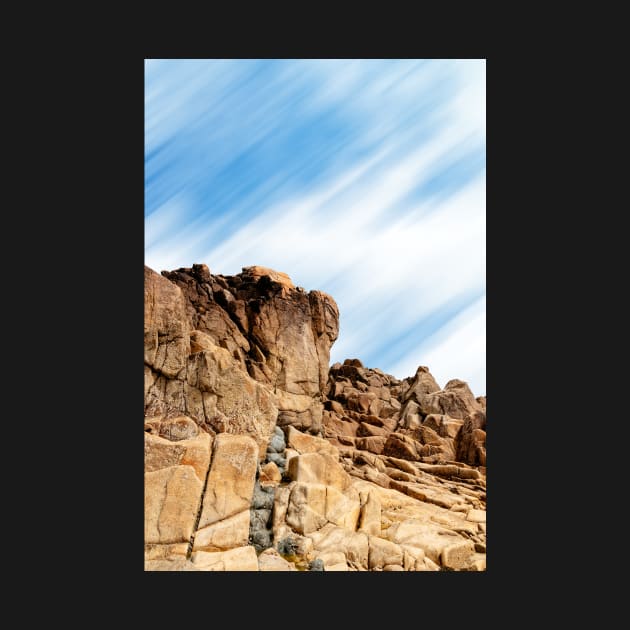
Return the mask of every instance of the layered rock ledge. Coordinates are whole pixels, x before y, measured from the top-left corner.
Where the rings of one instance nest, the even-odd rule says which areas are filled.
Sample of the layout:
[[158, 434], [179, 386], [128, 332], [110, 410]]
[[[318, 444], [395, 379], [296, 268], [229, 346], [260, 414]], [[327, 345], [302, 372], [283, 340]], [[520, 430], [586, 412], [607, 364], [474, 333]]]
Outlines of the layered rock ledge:
[[339, 312], [333, 297], [319, 291], [307, 292], [295, 286], [287, 274], [262, 267], [247, 267], [235, 276], [214, 275], [204, 264], [159, 274], [145, 266], [145, 570], [222, 571], [368, 570], [373, 571], [486, 570], [486, 398], [475, 397], [466, 383], [454, 378], [441, 388], [425, 366], [418, 367], [415, 375], [401, 380], [351, 358], [329, 367], [330, 349], [339, 332]]

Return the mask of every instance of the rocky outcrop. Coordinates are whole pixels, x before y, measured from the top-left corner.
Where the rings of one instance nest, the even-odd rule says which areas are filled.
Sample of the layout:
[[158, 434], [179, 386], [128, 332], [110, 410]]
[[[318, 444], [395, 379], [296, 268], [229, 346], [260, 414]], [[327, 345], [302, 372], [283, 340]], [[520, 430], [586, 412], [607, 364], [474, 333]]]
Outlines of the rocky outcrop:
[[145, 570], [227, 571], [382, 571], [485, 570], [486, 534], [486, 398], [475, 398], [467, 384], [454, 378], [441, 388], [425, 366], [420, 366], [413, 377], [400, 380], [354, 358], [328, 367], [330, 347], [337, 337], [339, 313], [331, 296], [295, 287], [288, 275], [262, 267], [248, 267], [236, 276], [214, 275], [204, 264], [159, 274], [145, 267]]

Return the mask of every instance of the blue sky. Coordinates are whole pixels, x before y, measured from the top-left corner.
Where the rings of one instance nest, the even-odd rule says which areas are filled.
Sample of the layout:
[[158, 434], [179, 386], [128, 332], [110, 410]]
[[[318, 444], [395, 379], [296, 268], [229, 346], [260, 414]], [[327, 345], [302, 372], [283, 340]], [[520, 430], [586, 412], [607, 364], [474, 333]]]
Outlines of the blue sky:
[[247, 265], [262, 265], [286, 272], [297, 286], [325, 291], [334, 297], [340, 309], [340, 334], [331, 351], [331, 363], [353, 357], [401, 378], [414, 374], [418, 365], [427, 365], [441, 386], [454, 377], [467, 381], [476, 395], [486, 394], [486, 228], [485, 195], [486, 157], [485, 60], [289, 60], [145, 60], [145, 263], [158, 272], [205, 262], [215, 274], [234, 275]]

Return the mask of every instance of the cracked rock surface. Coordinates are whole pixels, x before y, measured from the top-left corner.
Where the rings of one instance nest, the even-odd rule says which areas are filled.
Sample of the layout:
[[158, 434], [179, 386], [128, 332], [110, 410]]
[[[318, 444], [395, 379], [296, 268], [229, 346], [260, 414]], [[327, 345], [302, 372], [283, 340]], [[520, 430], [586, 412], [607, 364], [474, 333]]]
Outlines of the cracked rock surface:
[[287, 274], [262, 267], [248, 267], [235, 276], [215, 275], [203, 264], [159, 274], [145, 266], [145, 442], [145, 571], [483, 571], [486, 567], [486, 397], [475, 397], [466, 383], [454, 378], [441, 388], [424, 365], [413, 376], [400, 380], [354, 358], [329, 366], [330, 349], [339, 331], [339, 313], [333, 298], [320, 291], [307, 292], [295, 286]]

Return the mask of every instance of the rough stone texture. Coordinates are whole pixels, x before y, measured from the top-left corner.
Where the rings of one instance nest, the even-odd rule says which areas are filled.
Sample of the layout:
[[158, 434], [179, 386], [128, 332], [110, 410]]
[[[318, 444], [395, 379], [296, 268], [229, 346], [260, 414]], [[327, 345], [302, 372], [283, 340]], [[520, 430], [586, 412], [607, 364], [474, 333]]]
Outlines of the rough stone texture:
[[284, 558], [273, 548], [269, 548], [263, 552], [258, 556], [258, 566], [260, 571], [295, 571], [297, 570], [294, 563], [288, 561]]
[[417, 442], [410, 437], [399, 433], [391, 433], [388, 437], [382, 451], [383, 454], [397, 458], [416, 461], [420, 459], [420, 454], [418, 453]]
[[185, 440], [197, 437], [200, 431], [198, 425], [191, 419], [185, 416], [170, 418], [157, 416], [152, 418], [145, 418], [145, 432], [154, 436], [158, 436], [170, 441], [176, 441]]
[[480, 523], [486, 523], [486, 511], [484, 510], [473, 509], [468, 512], [466, 518], [468, 521]]
[[145, 432], [144, 441], [144, 458], [145, 472], [150, 472], [173, 466], [188, 465], [192, 467], [201, 483], [205, 483], [206, 477], [210, 462], [212, 443], [211, 435], [203, 432], [192, 438], [173, 442]]
[[327, 486], [327, 492], [326, 515], [328, 521], [355, 532], [357, 528], [361, 507], [359, 494], [355, 488], [350, 486], [342, 493], [333, 487]]
[[181, 369], [185, 367], [187, 358], [190, 353], [190, 339], [189, 335], [191, 328], [187, 316], [185, 299], [180, 289], [145, 266], [144, 271], [144, 363], [152, 370], [169, 378], [175, 377]]
[[383, 569], [388, 565], [399, 565], [402, 569], [403, 559], [403, 552], [399, 545], [385, 539], [374, 536], [369, 536], [369, 570]]
[[175, 556], [186, 556], [188, 551], [189, 543], [185, 541], [185, 543], [159, 544], [146, 544], [144, 554], [145, 560], [161, 560], [168, 559]]
[[324, 552], [343, 552], [347, 563], [351, 568], [368, 570], [368, 557], [369, 553], [368, 536], [363, 533], [356, 533], [329, 523], [323, 527], [318, 531], [312, 533], [308, 536], [313, 540], [314, 553], [316, 557], [321, 557]]
[[286, 523], [297, 532], [304, 535], [309, 534], [323, 527], [329, 521], [326, 517], [326, 504], [327, 488], [325, 485], [314, 483], [303, 483], [297, 482], [292, 490], [286, 515]]
[[204, 264], [158, 274], [145, 267], [145, 571], [271, 570], [380, 571], [484, 571], [486, 546], [486, 397], [475, 397], [463, 380], [450, 380], [442, 390], [425, 366], [419, 366], [414, 376], [400, 380], [353, 357], [328, 368], [329, 350], [338, 333], [339, 313], [330, 295], [295, 287], [286, 274], [262, 267], [249, 267], [233, 277], [214, 274]]
[[259, 477], [261, 485], [277, 485], [281, 481], [282, 477], [280, 470], [277, 465], [273, 462], [269, 462], [262, 466], [260, 471], [260, 475]]
[[432, 429], [440, 436], [444, 438], [450, 438], [455, 439], [458, 437], [464, 422], [460, 420], [452, 418], [446, 415], [441, 415], [431, 414], [426, 416], [422, 424], [425, 427]]
[[308, 453], [296, 456], [291, 459], [288, 464], [288, 475], [291, 480], [300, 482], [320, 484], [333, 487], [341, 491], [345, 490], [350, 485], [350, 478], [343, 468], [332, 456], [327, 453]]
[[312, 436], [299, 431], [292, 426], [287, 427], [286, 442], [288, 446], [296, 451], [300, 454], [309, 453], [327, 453], [337, 460], [339, 453], [337, 449], [324, 439]]
[[[410, 519], [393, 525], [387, 529], [387, 539], [393, 542], [421, 548], [427, 557], [434, 561], [438, 566], [442, 564], [442, 552], [451, 547], [459, 549], [458, 545], [466, 542], [470, 542], [470, 554], [474, 553], [474, 546], [471, 541], [467, 541], [454, 531], [431, 521], [418, 521]], [[450, 562], [451, 556], [446, 555]]]
[[486, 466], [486, 417], [485, 412], [477, 411], [468, 416], [464, 422], [461, 430], [457, 455], [458, 460], [462, 461], [474, 466]]
[[213, 454], [196, 535], [194, 542], [194, 549], [227, 549], [248, 544], [250, 517], [249, 510], [253, 496], [255, 479], [258, 462], [258, 448], [254, 439], [246, 435], [233, 435], [225, 433], [219, 435], [215, 438]]
[[381, 504], [380, 499], [375, 492], [369, 491], [363, 493], [358, 530], [359, 532], [363, 532], [370, 535], [377, 536], [381, 536]]
[[146, 473], [144, 482], [145, 490], [145, 501], [144, 505], [145, 523], [144, 539], [146, 544], [155, 543], [163, 544], [168, 543], [188, 542], [193, 533], [203, 486], [192, 466], [178, 465]]
[[193, 548], [195, 550], [224, 550], [247, 545], [249, 540], [250, 516], [249, 510], [244, 510], [228, 517], [222, 519], [205, 527], [201, 527], [196, 531]]
[[307, 408], [298, 410], [283, 397], [280, 408], [282, 417], [302, 414], [301, 427], [317, 430], [318, 416], [321, 421], [321, 392], [327, 380], [330, 348], [337, 337], [339, 316], [338, 309], [332, 297], [320, 291], [305, 292], [294, 286], [287, 274], [258, 266], [244, 268], [238, 276], [214, 276], [204, 264], [162, 273], [167, 278], [180, 288], [185, 299], [190, 330], [198, 330], [212, 338], [215, 344], [225, 348], [252, 377], [276, 390], [307, 397], [301, 404]]
[[252, 546], [244, 546], [220, 552], [211, 552], [197, 551], [192, 553], [191, 560], [192, 564], [199, 570], [220, 571], [259, 571], [257, 554]]
[[468, 565], [473, 558], [475, 551], [474, 544], [471, 540], [466, 540], [451, 545], [442, 550], [441, 555], [441, 565], [450, 569], [462, 569]]
[[215, 439], [212, 461], [208, 477], [199, 524], [200, 528], [211, 524], [249, 509], [252, 500], [258, 460], [258, 449], [256, 443], [251, 437], [243, 435], [219, 434]]
[[274, 429], [278, 413], [275, 396], [265, 387], [251, 378], [239, 368], [237, 363], [226, 349], [214, 346], [209, 349], [192, 355], [189, 360], [187, 385], [202, 392], [202, 409], [197, 416], [205, 415], [206, 422], [218, 433], [224, 432], [251, 435], [256, 441], [261, 453], [265, 453], [268, 441]]
[[431, 394], [440, 390], [439, 386], [431, 374], [426, 366], [418, 366], [415, 376], [407, 391], [402, 399], [404, 401], [412, 399], [419, 402], [425, 398], [428, 394]]
[[464, 419], [469, 415], [476, 411], [481, 411], [481, 406], [477, 401], [466, 383], [458, 379], [453, 379], [447, 383], [444, 389], [424, 396], [419, 402], [421, 412], [426, 415], [431, 414], [442, 414], [450, 416], [453, 418]]
[[144, 567], [144, 571], [202, 571], [207, 569], [197, 567], [183, 556], [179, 555], [176, 555], [168, 558], [154, 559], [153, 560], [145, 558]]

